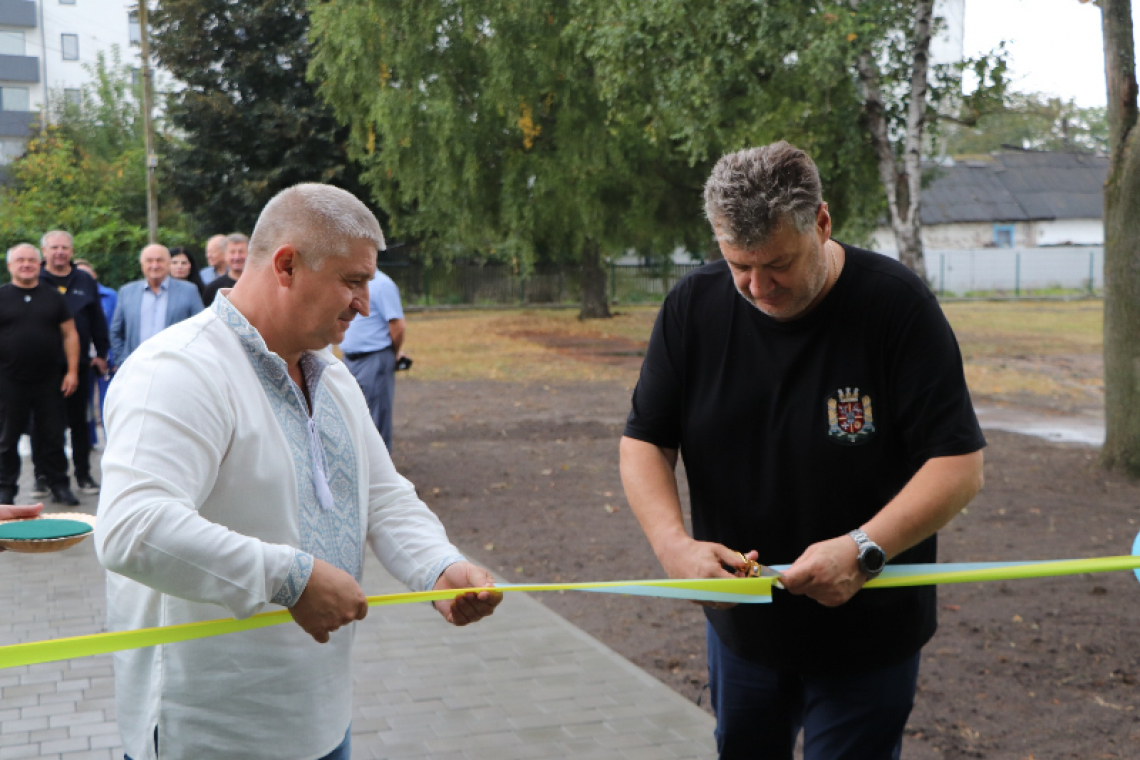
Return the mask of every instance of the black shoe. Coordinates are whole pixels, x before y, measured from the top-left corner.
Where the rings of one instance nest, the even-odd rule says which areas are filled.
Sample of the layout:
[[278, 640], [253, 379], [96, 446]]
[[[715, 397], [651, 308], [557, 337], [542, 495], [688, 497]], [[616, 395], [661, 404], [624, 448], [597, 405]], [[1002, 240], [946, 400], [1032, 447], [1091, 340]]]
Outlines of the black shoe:
[[15, 502], [15, 498], [18, 490], [17, 487], [11, 486], [0, 486], [0, 504], [5, 505], [13, 505]]
[[60, 485], [51, 488], [52, 502], [63, 504], [67, 506], [78, 506], [80, 503], [78, 499], [67, 485]]
[[85, 475], [83, 476], [75, 476], [76, 484], [79, 490], [84, 493], [91, 494], [98, 493], [100, 489], [100, 485], [89, 476]]
[[50, 486], [48, 480], [43, 477], [37, 477], [30, 493], [31, 496], [35, 498], [41, 498], [48, 495], [50, 491]]

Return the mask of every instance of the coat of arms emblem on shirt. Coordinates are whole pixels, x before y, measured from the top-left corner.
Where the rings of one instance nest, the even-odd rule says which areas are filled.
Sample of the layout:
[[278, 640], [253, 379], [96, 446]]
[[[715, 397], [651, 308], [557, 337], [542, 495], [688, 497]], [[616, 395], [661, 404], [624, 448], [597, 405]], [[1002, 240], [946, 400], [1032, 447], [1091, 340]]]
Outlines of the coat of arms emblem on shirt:
[[859, 388], [841, 388], [827, 398], [828, 420], [828, 435], [844, 443], [852, 444], [866, 442], [875, 431], [871, 398], [869, 394], [860, 395]]

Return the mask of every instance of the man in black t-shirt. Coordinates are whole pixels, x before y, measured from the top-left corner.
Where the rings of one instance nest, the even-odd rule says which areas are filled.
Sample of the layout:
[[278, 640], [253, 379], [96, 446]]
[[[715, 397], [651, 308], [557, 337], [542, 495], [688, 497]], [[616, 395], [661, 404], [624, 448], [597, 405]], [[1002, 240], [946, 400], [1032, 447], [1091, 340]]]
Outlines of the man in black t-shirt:
[[[108, 370], [106, 359], [109, 346], [108, 327], [95, 278], [71, 264], [75, 246], [71, 234], [62, 230], [53, 230], [42, 237], [44, 265], [40, 273], [40, 280], [58, 290], [64, 297], [74, 321], [79, 339], [79, 386], [74, 393], [62, 400], [67, 428], [70, 432], [73, 466], [76, 485], [84, 493], [98, 493], [99, 486], [92, 476], [90, 465], [90, 442], [87, 418], [93, 380], [93, 370], [102, 377]], [[33, 428], [32, 438], [33, 462], [36, 472], [36, 495], [49, 491], [50, 485], [43, 468], [43, 442], [37, 428]]]
[[24, 243], [14, 247], [7, 252], [7, 264], [12, 282], [0, 288], [0, 398], [4, 399], [0, 407], [0, 504], [11, 504], [16, 496], [21, 466], [17, 443], [33, 413], [43, 444], [44, 474], [48, 479], [54, 501], [72, 506], [79, 504], [68, 485], [67, 463], [64, 451], [64, 416], [61, 398], [73, 394], [78, 386], [79, 337], [64, 297], [54, 288], [39, 281], [40, 253], [33, 245]]
[[[771, 604], [706, 605], [709, 669], [719, 753], [724, 758], [789, 758], [802, 728], [806, 759], [897, 757], [914, 697], [920, 650], [936, 630], [934, 588], [858, 591], [889, 562], [935, 562], [935, 535], [981, 488], [983, 438], [970, 404], [957, 343], [933, 295], [918, 277], [891, 259], [830, 240], [831, 221], [814, 164], [806, 154], [783, 142], [723, 157], [705, 186], [706, 211], [725, 259], [692, 272], [670, 292], [655, 325], [621, 446], [622, 478], [629, 501], [666, 572], [673, 578], [730, 577], [752, 560], [788, 567]], [[690, 489], [693, 535], [686, 532], [673, 469], [682, 455]]]

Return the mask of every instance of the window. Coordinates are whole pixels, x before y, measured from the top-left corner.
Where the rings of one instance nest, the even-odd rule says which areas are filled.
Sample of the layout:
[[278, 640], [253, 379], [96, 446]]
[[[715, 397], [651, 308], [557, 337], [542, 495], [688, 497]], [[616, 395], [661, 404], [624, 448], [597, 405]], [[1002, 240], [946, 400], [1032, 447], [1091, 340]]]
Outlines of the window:
[[19, 111], [26, 112], [30, 110], [30, 106], [29, 89], [25, 87], [16, 87], [4, 86], [0, 88], [0, 110], [7, 111]]
[[26, 148], [25, 141], [21, 139], [4, 138], [6, 139], [0, 139], [0, 165], [6, 165], [23, 155]]
[[0, 141], [0, 166], [7, 165], [23, 155], [26, 149], [24, 141], [19, 140], [4, 139]]
[[131, 85], [136, 87], [140, 85], [142, 80], [141, 69], [137, 67], [131, 67]]
[[76, 4], [76, 0], [59, 0], [60, 5], [74, 5]]
[[24, 31], [6, 31], [0, 31], [0, 54], [18, 56], [26, 56], [25, 39]]
[[1014, 244], [1014, 225], [1008, 224], [995, 224], [993, 226], [993, 242], [995, 247], [1004, 248], [1011, 248]]
[[82, 102], [82, 92], [80, 89], [72, 88], [66, 88], [64, 91], [64, 99], [65, 103], [77, 106], [80, 106]]
[[79, 44], [78, 35], [74, 34], [61, 34], [61, 48], [63, 60], [77, 61], [79, 58]]
[[128, 22], [129, 44], [136, 45], [141, 45], [141, 31], [138, 10], [128, 12]]

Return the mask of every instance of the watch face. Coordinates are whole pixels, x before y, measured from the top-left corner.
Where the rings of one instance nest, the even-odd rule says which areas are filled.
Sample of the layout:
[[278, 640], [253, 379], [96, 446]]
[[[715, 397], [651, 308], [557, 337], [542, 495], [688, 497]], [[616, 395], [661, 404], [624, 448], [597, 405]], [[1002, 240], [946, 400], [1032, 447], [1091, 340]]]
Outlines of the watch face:
[[866, 572], [876, 574], [882, 571], [885, 564], [885, 553], [877, 546], [869, 546], [864, 549], [860, 556], [863, 565]]

